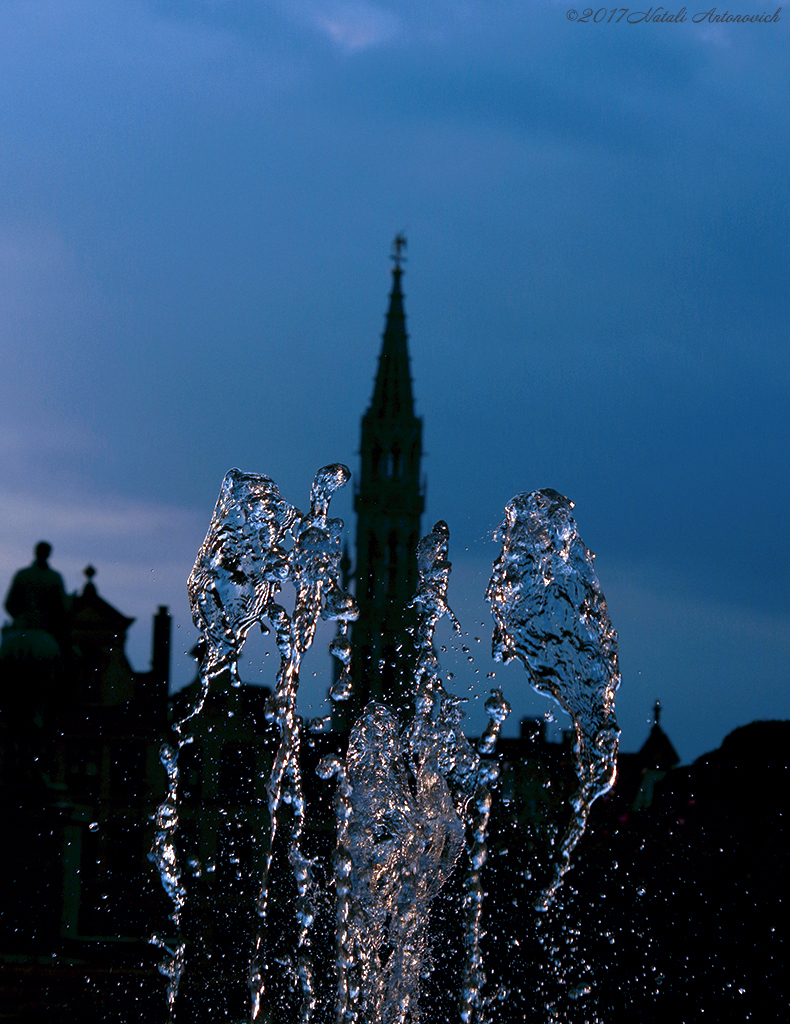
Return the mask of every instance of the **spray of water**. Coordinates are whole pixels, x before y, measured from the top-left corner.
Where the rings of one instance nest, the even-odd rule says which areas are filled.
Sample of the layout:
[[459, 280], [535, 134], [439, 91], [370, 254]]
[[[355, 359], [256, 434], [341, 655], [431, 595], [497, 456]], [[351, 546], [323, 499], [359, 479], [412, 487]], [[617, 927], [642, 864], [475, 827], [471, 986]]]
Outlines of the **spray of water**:
[[[302, 993], [301, 1020], [309, 1020], [316, 1002], [310, 947], [310, 929], [314, 918], [312, 865], [301, 849], [305, 807], [300, 770], [300, 731], [295, 709], [301, 658], [312, 642], [319, 616], [341, 621], [341, 637], [357, 614], [353, 599], [343, 593], [338, 583], [342, 521], [327, 519], [331, 495], [351, 478], [348, 468], [333, 464], [318, 471], [311, 490], [309, 512], [305, 515], [281, 497], [276, 484], [269, 477], [230, 470], [224, 479], [207, 534], [187, 583], [193, 617], [205, 646], [201, 662], [201, 692], [187, 716], [175, 725], [177, 747], [164, 746], [161, 757], [168, 773], [168, 793], [156, 816], [157, 829], [151, 854], [175, 907], [171, 917], [178, 931], [185, 896], [174, 838], [177, 821], [178, 752], [190, 739], [183, 727], [202, 709], [212, 678], [228, 670], [233, 685], [239, 686], [238, 659], [250, 629], [256, 624], [265, 629], [266, 618], [274, 629], [281, 664], [270, 712], [280, 731], [281, 741], [267, 786], [270, 831], [257, 908], [258, 921], [249, 977], [254, 1019], [259, 1015], [266, 984], [262, 953], [268, 913], [268, 885], [280, 806], [285, 799], [291, 806], [288, 857], [296, 884], [297, 951], [288, 968], [295, 974]], [[184, 966], [184, 944], [180, 941], [174, 951], [163, 945], [167, 956], [160, 969], [169, 978], [168, 999], [173, 1007]], [[292, 616], [274, 600], [287, 580], [295, 586], [296, 600]]]
[[[419, 585], [413, 602], [417, 610], [417, 660], [414, 675], [414, 711], [403, 729], [394, 714], [378, 702], [370, 703], [352, 728], [345, 764], [332, 754], [318, 768], [323, 777], [338, 776], [338, 839], [335, 861], [338, 983], [336, 1009], [337, 1024], [402, 1024], [420, 1021], [420, 988], [429, 968], [429, 925], [431, 905], [448, 880], [464, 848], [470, 801], [479, 809], [470, 849], [470, 866], [465, 888], [465, 943], [467, 956], [461, 1018], [472, 1021], [482, 977], [480, 954], [480, 870], [485, 859], [485, 829], [491, 800], [487, 785], [495, 775], [495, 766], [481, 760], [462, 732], [460, 701], [444, 689], [433, 641], [437, 622], [446, 615], [459, 633], [459, 625], [446, 600], [451, 565], [447, 558], [449, 530], [442, 521], [418, 545]], [[491, 706], [493, 736], [509, 710], [500, 695]], [[486, 733], [486, 753], [494, 745]]]
[[571, 802], [573, 816], [560, 843], [551, 881], [539, 899], [538, 909], [547, 909], [568, 867], [572, 852], [582, 835], [592, 802], [610, 789], [614, 781], [620, 733], [614, 715], [614, 696], [620, 682], [616, 637], [593, 565], [593, 556], [580, 538], [572, 514], [573, 503], [554, 490], [546, 489], [517, 495], [507, 505], [499, 533], [503, 551], [495, 563], [486, 596], [496, 623], [493, 638], [493, 658], [506, 662], [516, 658], [523, 662], [534, 689], [553, 698], [571, 716], [575, 735], [574, 755], [578, 786]]
[[172, 946], [156, 934], [151, 939], [165, 954], [159, 970], [168, 978], [167, 998], [172, 1013], [185, 964], [185, 944], [180, 937], [182, 913], [186, 897], [175, 839], [178, 822], [178, 754], [185, 744], [193, 740], [184, 730], [186, 723], [202, 711], [212, 677], [227, 669], [234, 685], [239, 685], [238, 658], [250, 627], [261, 620], [287, 573], [287, 554], [281, 545], [297, 517], [297, 511], [282, 499], [275, 483], [269, 477], [250, 475], [231, 470], [223, 481], [209, 530], [187, 584], [193, 617], [202, 635], [201, 688], [194, 706], [174, 725], [175, 745], [164, 743], [159, 754], [167, 775], [167, 792], [155, 815], [156, 832], [149, 858], [157, 865], [164, 889], [173, 903], [171, 919], [180, 938]]
[[[383, 704], [369, 703], [351, 729], [346, 758], [331, 754], [318, 764], [319, 776], [335, 779], [336, 847], [333, 860], [336, 958], [335, 1012], [338, 1024], [418, 1024], [421, 984], [430, 969], [429, 909], [466, 850], [469, 862], [463, 884], [465, 962], [459, 1008], [463, 1024], [484, 1024], [486, 1005], [481, 947], [482, 871], [487, 857], [486, 834], [498, 765], [493, 756], [497, 736], [510, 709], [499, 688], [485, 701], [490, 723], [474, 748], [463, 733], [461, 700], [445, 689], [433, 640], [437, 624], [444, 616], [461, 632], [447, 601], [450, 570], [447, 524], [439, 522], [417, 547], [419, 582], [413, 603], [417, 614], [412, 714], [404, 726]], [[174, 906], [172, 917], [178, 931], [185, 897], [174, 840], [177, 823], [178, 752], [189, 740], [184, 724], [201, 710], [212, 678], [225, 670], [239, 686], [237, 660], [251, 626], [271, 623], [281, 660], [269, 714], [279, 728], [280, 742], [267, 786], [270, 827], [258, 899], [254, 946], [248, 978], [254, 1021], [260, 1017], [267, 991], [266, 940], [271, 869], [282, 804], [287, 803], [287, 856], [296, 886], [294, 947], [276, 960], [293, 989], [301, 992], [300, 1023], [313, 1018], [318, 1000], [311, 940], [319, 888], [314, 863], [301, 849], [306, 811], [300, 764], [301, 735], [296, 703], [301, 658], [314, 640], [318, 617], [338, 621], [340, 630], [329, 648], [344, 668], [331, 693], [334, 700], [348, 699], [351, 691], [349, 625], [358, 615], [354, 600], [339, 586], [341, 520], [327, 518], [331, 495], [351, 477], [347, 467], [332, 464], [316, 474], [306, 515], [283, 499], [271, 478], [230, 471], [225, 478], [210, 526], [188, 583], [193, 616], [205, 642], [199, 700], [175, 729], [178, 744], [162, 748], [169, 790], [156, 815], [157, 831], [151, 855]], [[521, 658], [535, 688], [557, 700], [572, 716], [576, 733], [577, 791], [573, 799], [573, 819], [562, 842], [552, 881], [540, 901], [548, 907], [586, 822], [590, 804], [613, 783], [618, 734], [612, 709], [618, 681], [615, 638], [588, 551], [579, 539], [567, 499], [550, 490], [516, 496], [508, 505], [500, 533], [503, 545], [486, 594], [496, 622], [493, 644], [496, 659]], [[167, 955], [161, 969], [169, 978], [168, 997], [172, 1007], [184, 967], [184, 942], [173, 948], [156, 939]], [[285, 580], [293, 584], [297, 596], [291, 614], [275, 601]]]

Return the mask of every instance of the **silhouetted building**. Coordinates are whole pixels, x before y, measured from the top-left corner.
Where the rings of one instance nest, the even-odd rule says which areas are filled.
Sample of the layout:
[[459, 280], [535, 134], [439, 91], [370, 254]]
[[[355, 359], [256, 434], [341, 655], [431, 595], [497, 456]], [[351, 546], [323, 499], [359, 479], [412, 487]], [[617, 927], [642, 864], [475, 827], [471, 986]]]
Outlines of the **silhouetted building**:
[[371, 404], [361, 421], [360, 476], [354, 502], [357, 518], [355, 594], [360, 614], [352, 629], [354, 656], [352, 663], [353, 697], [349, 711], [353, 714], [373, 698], [402, 711], [407, 700], [411, 645], [407, 629], [410, 619], [408, 606], [416, 590], [418, 577], [415, 554], [420, 535], [420, 518], [424, 508], [424, 491], [421, 483], [422, 421], [415, 415], [401, 284], [404, 240], [400, 235], [394, 241], [393, 283]]
[[[268, 714], [270, 687], [247, 684], [233, 686], [227, 671], [214, 678], [200, 714], [189, 719], [184, 732], [190, 737], [179, 753], [178, 825], [176, 843], [187, 897], [182, 917], [182, 936], [164, 933], [171, 949], [180, 938], [186, 942], [186, 967], [174, 1008], [174, 1024], [245, 1019], [249, 1016], [248, 972], [258, 914], [257, 905], [267, 855], [270, 824], [267, 787], [281, 737]], [[317, 777], [316, 765], [337, 738], [331, 734], [314, 735], [307, 729], [302, 735], [300, 764], [307, 808], [299, 846], [311, 860], [316, 877], [328, 884], [322, 868], [330, 865], [335, 842], [335, 819], [331, 812], [331, 784]], [[276, 947], [271, 956], [289, 955], [296, 941], [294, 906], [298, 897], [288, 850], [292, 808], [285, 802], [280, 806], [268, 895], [266, 943]], [[174, 722], [187, 715], [201, 695], [197, 680], [174, 696], [170, 710]], [[290, 992], [277, 990], [277, 978], [268, 979], [265, 1013], [288, 1003]], [[328, 937], [313, 954], [318, 963], [333, 956], [334, 945]], [[321, 976], [327, 979], [331, 973], [325, 963]]]
[[[701, 1020], [774, 1022], [787, 1019], [786, 943], [789, 937], [785, 910], [788, 752], [790, 745], [790, 722], [757, 722], [730, 733], [719, 748], [687, 767], [675, 767], [678, 756], [656, 717], [647, 740], [638, 752], [619, 756], [615, 788], [593, 805], [586, 832], [573, 854], [570, 868], [550, 910], [536, 915], [533, 908], [568, 815], [567, 799], [573, 787], [572, 752], [567, 734], [559, 743], [547, 743], [541, 720], [524, 720], [520, 738], [500, 740], [503, 768], [501, 793], [492, 813], [484, 908], [486, 992], [504, 994], [492, 1005], [491, 1024], [520, 1024], [525, 1020], [605, 1020], [617, 1024], [636, 1020], [652, 1024]], [[440, 947], [440, 963], [449, 972], [453, 962]]]
[[[182, 918], [182, 934], [164, 934], [169, 948], [184, 938], [188, 965], [175, 1006], [175, 1020], [189, 1022], [214, 1019], [242, 1019], [249, 996], [245, 982], [251, 949], [251, 929], [256, 917], [256, 903], [264, 862], [269, 824], [266, 788], [277, 746], [274, 727], [265, 717], [270, 688], [245, 684], [233, 687], [227, 671], [213, 679], [200, 714], [190, 719], [185, 732], [189, 739], [179, 752], [178, 823], [176, 843], [187, 898]], [[174, 722], [186, 716], [200, 697], [201, 683], [197, 680], [173, 696], [170, 714]]]
[[[162, 990], [148, 938], [167, 909], [167, 900], [147, 858], [152, 838], [151, 817], [162, 795], [164, 776], [157, 754], [167, 719], [170, 617], [163, 606], [155, 617], [152, 671], [134, 672], [125, 655], [126, 633], [132, 621], [98, 595], [91, 566], [82, 592], [67, 599], [57, 573], [30, 569], [16, 575], [6, 606], [15, 619], [4, 631], [4, 652], [0, 665], [3, 706], [0, 721], [0, 803], [6, 835], [14, 838], [0, 846], [0, 1016], [6, 1020], [55, 1021], [139, 1020], [147, 1009], [161, 1005]], [[26, 624], [36, 594], [20, 601], [20, 585], [34, 589], [43, 580], [41, 590], [56, 606], [60, 649], [54, 673], [43, 688], [38, 684], [41, 668], [40, 643], [31, 643]], [[6, 991], [14, 990], [9, 1006]]]

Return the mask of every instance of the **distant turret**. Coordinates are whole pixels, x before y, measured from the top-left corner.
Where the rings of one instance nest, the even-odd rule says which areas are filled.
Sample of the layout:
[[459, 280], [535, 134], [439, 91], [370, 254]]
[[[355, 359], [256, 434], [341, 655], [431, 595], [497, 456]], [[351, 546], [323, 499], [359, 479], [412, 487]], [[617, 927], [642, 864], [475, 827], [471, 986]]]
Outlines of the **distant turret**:
[[657, 700], [654, 706], [654, 723], [647, 740], [635, 757], [636, 764], [641, 768], [642, 778], [633, 806], [633, 810], [645, 810], [652, 805], [655, 786], [665, 778], [668, 772], [678, 764], [680, 759], [673, 745], [659, 724], [661, 709], [661, 702]]
[[660, 720], [661, 706], [660, 701], [656, 701], [654, 707], [654, 723], [648, 738], [637, 755], [643, 769], [666, 772], [677, 765], [680, 759], [674, 747], [666, 734], [659, 724]]
[[100, 596], [93, 581], [96, 574], [95, 567], [88, 565], [84, 571], [86, 582], [81, 593], [74, 597], [71, 617], [72, 639], [79, 656], [75, 668], [76, 692], [71, 696], [90, 705], [108, 707], [125, 704], [135, 696], [134, 674], [125, 655], [126, 634], [134, 619], [124, 615]]

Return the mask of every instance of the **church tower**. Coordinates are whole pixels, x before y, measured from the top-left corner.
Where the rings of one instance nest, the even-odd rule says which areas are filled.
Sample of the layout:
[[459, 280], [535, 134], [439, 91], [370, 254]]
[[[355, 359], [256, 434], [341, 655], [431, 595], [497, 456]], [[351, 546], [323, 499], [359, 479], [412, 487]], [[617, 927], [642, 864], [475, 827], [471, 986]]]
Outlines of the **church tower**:
[[380, 700], [394, 710], [404, 711], [412, 665], [413, 644], [407, 629], [413, 618], [408, 606], [416, 590], [418, 576], [415, 553], [420, 534], [420, 518], [425, 506], [420, 477], [422, 450], [422, 420], [415, 416], [401, 285], [406, 239], [399, 234], [393, 242], [393, 282], [372, 399], [361, 425], [361, 470], [354, 503], [357, 516], [356, 569], [356, 598], [360, 614], [352, 629], [354, 652], [352, 662], [353, 694], [351, 711], [355, 714], [370, 700]]

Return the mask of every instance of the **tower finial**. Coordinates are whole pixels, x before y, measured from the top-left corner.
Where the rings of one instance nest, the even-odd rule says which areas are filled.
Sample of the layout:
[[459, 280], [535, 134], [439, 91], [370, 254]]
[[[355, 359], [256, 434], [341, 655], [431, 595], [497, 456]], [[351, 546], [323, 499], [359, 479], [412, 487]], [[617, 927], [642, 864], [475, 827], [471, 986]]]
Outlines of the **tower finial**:
[[659, 725], [661, 709], [661, 705], [660, 700], [656, 700], [654, 707], [654, 725], [657, 726]]
[[402, 252], [407, 248], [407, 241], [403, 232], [399, 232], [393, 241], [391, 258], [394, 260], [396, 270], [401, 270], [401, 265], [406, 259]]

